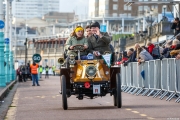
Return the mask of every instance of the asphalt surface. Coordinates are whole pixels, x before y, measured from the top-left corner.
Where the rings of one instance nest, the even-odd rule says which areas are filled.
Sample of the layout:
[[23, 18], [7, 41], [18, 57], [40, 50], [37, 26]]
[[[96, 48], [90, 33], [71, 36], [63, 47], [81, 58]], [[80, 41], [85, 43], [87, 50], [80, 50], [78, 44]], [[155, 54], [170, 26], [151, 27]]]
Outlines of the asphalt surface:
[[135, 120], [133, 119], [140, 120], [148, 119], [165, 120], [180, 120], [180, 103], [175, 103], [173, 98], [170, 102], [156, 98], [140, 96], [137, 96], [125, 93], [122, 93], [122, 101], [123, 107], [119, 109], [113, 106], [113, 97], [108, 94], [107, 96], [100, 98], [92, 99], [94, 100], [88, 99], [78, 100], [75, 96], [71, 96], [68, 100], [68, 107], [70, 107], [66, 111], [62, 109], [62, 99], [59, 93], [60, 87], [59, 77], [50, 76], [50, 78], [39, 81], [41, 86], [32, 86], [31, 80], [24, 83], [19, 83], [18, 87], [15, 94], [13, 101], [10, 107], [6, 116], [5, 120], [66, 120], [71, 119], [75, 120], [86, 119], [100, 120], [104, 119], [117, 120]]

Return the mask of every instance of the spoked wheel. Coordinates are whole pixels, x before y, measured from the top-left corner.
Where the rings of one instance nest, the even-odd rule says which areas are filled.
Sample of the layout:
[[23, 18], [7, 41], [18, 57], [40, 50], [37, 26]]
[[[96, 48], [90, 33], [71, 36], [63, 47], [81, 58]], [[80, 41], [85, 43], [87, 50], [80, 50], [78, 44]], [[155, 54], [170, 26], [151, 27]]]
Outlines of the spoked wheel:
[[114, 92], [116, 92], [114, 96], [116, 96], [116, 102], [117, 108], [121, 108], [122, 106], [122, 102], [121, 89], [121, 77], [119, 72], [117, 75], [116, 73], [116, 91]]
[[62, 106], [64, 110], [67, 110], [68, 109], [67, 100], [66, 87], [66, 78], [63, 74], [61, 77], [61, 85], [62, 89], [61, 87], [62, 93]]

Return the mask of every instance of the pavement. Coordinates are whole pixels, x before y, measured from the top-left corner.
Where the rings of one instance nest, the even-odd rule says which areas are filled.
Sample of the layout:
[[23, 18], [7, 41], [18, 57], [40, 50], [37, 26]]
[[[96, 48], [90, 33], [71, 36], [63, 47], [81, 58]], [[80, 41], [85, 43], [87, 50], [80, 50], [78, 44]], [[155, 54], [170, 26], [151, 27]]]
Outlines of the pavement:
[[8, 112], [4, 120], [70, 120], [78, 120], [82, 119], [84, 120], [88, 119], [95, 120], [99, 119], [100, 120], [104, 119], [117, 120], [144, 120], [148, 119], [163, 120], [180, 120], [180, 113], [179, 115], [180, 107], [180, 103], [175, 103], [173, 98], [170, 102], [165, 101], [165, 99], [161, 100], [159, 98], [155, 98], [143, 96], [137, 96], [126, 93], [122, 93], [122, 108], [119, 109], [113, 106], [113, 97], [108, 94], [107, 96], [100, 98], [100, 97], [92, 100], [84, 98], [83, 100], [78, 100], [75, 96], [71, 96], [68, 100], [68, 110], [63, 110], [62, 105], [62, 99], [59, 93], [60, 87], [60, 78], [57, 76], [55, 77], [50, 75], [49, 79], [44, 79], [38, 83], [42, 86], [32, 86], [31, 80], [24, 83], [19, 83], [12, 103], [9, 108]]

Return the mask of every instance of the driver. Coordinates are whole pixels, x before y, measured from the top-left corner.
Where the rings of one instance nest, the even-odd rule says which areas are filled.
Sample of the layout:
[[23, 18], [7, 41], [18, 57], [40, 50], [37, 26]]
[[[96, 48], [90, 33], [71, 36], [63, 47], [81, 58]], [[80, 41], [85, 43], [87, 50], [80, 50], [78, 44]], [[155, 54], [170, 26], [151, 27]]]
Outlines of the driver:
[[67, 40], [65, 44], [65, 48], [67, 51], [67, 55], [69, 56], [70, 54], [74, 54], [76, 58], [75, 57], [76, 61], [78, 57], [76, 52], [73, 51], [75, 45], [83, 45], [84, 49], [84, 51], [80, 52], [80, 54], [81, 60], [85, 60], [87, 59], [86, 55], [87, 55], [86, 49], [88, 48], [88, 44], [87, 40], [84, 35], [84, 30], [81, 26], [77, 26], [71, 34], [69, 38]]
[[101, 59], [101, 55], [104, 54], [105, 51], [107, 51], [111, 52], [111, 50], [109, 46], [110, 44], [111, 39], [107, 32], [103, 33], [104, 32], [100, 32], [100, 24], [97, 22], [93, 22], [95, 23], [92, 23], [90, 27], [91, 27], [92, 35], [88, 38], [89, 52], [93, 54], [94, 54], [94, 55], [97, 59]]

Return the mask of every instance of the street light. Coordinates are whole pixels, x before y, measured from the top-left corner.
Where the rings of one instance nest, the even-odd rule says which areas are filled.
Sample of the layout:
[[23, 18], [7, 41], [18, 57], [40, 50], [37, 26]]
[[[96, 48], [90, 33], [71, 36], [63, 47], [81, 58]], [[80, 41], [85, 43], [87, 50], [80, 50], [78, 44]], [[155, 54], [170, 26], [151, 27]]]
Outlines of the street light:
[[150, 11], [151, 22], [150, 31], [150, 36], [149, 34], [150, 38], [150, 42], [151, 41], [152, 29], [152, 20], [153, 10]]
[[135, 23], [136, 27], [136, 33], [138, 33], [138, 29], [137, 26], [138, 28], [138, 23], [137, 22]]
[[166, 9], [166, 5], [163, 6], [164, 12], [164, 19], [166, 17], [165, 14]]

